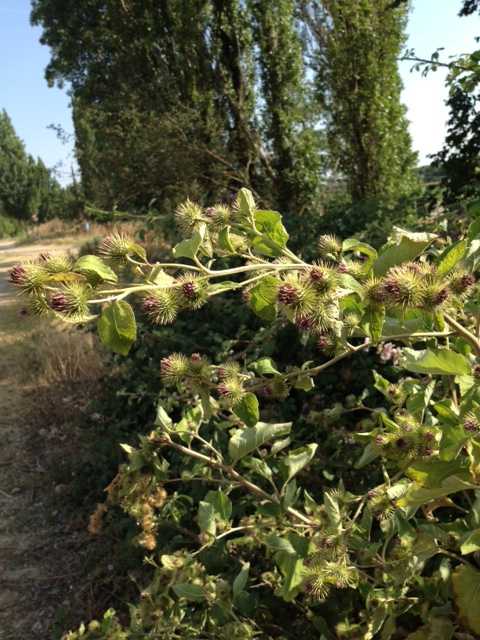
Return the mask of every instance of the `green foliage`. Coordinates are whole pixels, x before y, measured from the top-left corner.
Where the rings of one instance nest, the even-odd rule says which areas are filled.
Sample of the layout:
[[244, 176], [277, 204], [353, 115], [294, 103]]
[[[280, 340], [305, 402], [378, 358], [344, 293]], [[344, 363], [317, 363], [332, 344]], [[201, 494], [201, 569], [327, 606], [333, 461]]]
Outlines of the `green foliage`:
[[[74, 264], [52, 278], [44, 264], [18, 265], [10, 279], [35, 306], [52, 306], [58, 317], [73, 321], [56, 296], [75, 284], [93, 318], [100, 313], [99, 330], [104, 342], [120, 354], [132, 349], [129, 358], [150, 359], [144, 345], [151, 333], [161, 349], [172, 346], [175, 352], [162, 356], [158, 373], [151, 375], [151, 362], [140, 383], [138, 366], [130, 374], [142, 408], [151, 399], [147, 416], [134, 408], [134, 428], [145, 421], [136, 438], [122, 445], [127, 457], [107, 491], [106, 509], [118, 504], [137, 524], [136, 542], [144, 549], [152, 568], [152, 577], [126, 619], [109, 610], [102, 621], [90, 623], [65, 638], [250, 638], [337, 637], [427, 637], [440, 631], [447, 638], [478, 632], [478, 619], [472, 598], [478, 590], [480, 463], [480, 342], [478, 338], [478, 290], [468, 264], [479, 239], [474, 236], [438, 250], [436, 236], [399, 229], [379, 252], [352, 237], [344, 242], [326, 234], [319, 239], [317, 261], [308, 265], [289, 249], [279, 213], [258, 211], [252, 194], [242, 189], [231, 210], [225, 212], [231, 232], [244, 240], [232, 264], [226, 263], [217, 220], [190, 202], [180, 218], [186, 243], [199, 238], [183, 263], [154, 263], [128, 238], [111, 237], [102, 242], [102, 256], [119, 278], [113, 287], [103, 261], [86, 272]], [[375, 391], [361, 389], [369, 380], [350, 374], [349, 392], [340, 383], [338, 366], [351, 357], [356, 368], [375, 343], [380, 361], [373, 361]], [[177, 333], [160, 327], [166, 317], [151, 315], [153, 301], [167, 293], [179, 316]], [[238, 313], [238, 288], [248, 307], [270, 323], [266, 328], [227, 325]], [[317, 394], [331, 395], [336, 386], [341, 401], [316, 409]], [[143, 311], [151, 327], [140, 326], [137, 345], [135, 316]], [[352, 420], [344, 447], [336, 426]], [[247, 347], [226, 338], [233, 330], [239, 338], [248, 334]], [[216, 317], [215, 333], [205, 323], [210, 306]], [[121, 397], [116, 398], [113, 415], [124, 413]], [[340, 474], [331, 473], [333, 458], [339, 457]], [[198, 308], [199, 291], [208, 305]]]
[[375, 206], [390, 206], [419, 187], [414, 174], [416, 158], [412, 151], [405, 110], [400, 101], [401, 82], [397, 66], [397, 59], [403, 43], [407, 9], [403, 4], [396, 6], [389, 0], [325, 0], [319, 3], [306, 1], [301, 3], [316, 46], [314, 50], [317, 91], [329, 121], [328, 138], [332, 164], [340, 169], [348, 184], [348, 191], [354, 204], [373, 202]]
[[[48, 169], [40, 159], [35, 160], [27, 154], [23, 143], [18, 137], [7, 114], [4, 110], [0, 115], [0, 216], [25, 221], [33, 220], [42, 221], [57, 216], [63, 217], [68, 199], [68, 190], [64, 190], [57, 181], [52, 171]], [[11, 231], [3, 232], [10, 235]], [[3, 222], [5, 228], [8, 223]]]

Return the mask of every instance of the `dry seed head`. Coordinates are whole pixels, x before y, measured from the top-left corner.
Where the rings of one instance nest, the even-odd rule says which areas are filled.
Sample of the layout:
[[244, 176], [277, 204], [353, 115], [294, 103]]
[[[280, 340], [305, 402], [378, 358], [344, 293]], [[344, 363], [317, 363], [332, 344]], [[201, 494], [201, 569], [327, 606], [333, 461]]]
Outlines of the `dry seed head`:
[[65, 284], [62, 288], [51, 294], [48, 299], [48, 306], [54, 311], [60, 314], [76, 320], [79, 322], [88, 317], [89, 313], [88, 299], [90, 291], [84, 284], [74, 282]]
[[73, 264], [72, 259], [65, 255], [63, 256], [55, 256], [45, 255], [41, 257], [41, 266], [50, 274], [64, 273], [71, 271]]
[[318, 240], [318, 251], [320, 255], [325, 257], [330, 256], [337, 257], [341, 253], [342, 249], [342, 245], [339, 239], [335, 236], [330, 234], [321, 235]]
[[239, 402], [243, 397], [245, 393], [241, 381], [237, 378], [230, 378], [220, 383], [217, 387], [218, 394], [230, 404], [235, 404]]
[[421, 301], [422, 281], [419, 275], [404, 267], [392, 267], [388, 272], [383, 282], [383, 288], [388, 302], [395, 305], [400, 305], [404, 307], [416, 307]]
[[126, 235], [120, 232], [115, 232], [104, 238], [98, 249], [99, 255], [111, 260], [121, 261], [125, 259], [127, 255], [131, 252], [131, 248], [133, 241]]
[[180, 298], [181, 305], [191, 309], [196, 310], [205, 304], [207, 300], [205, 280], [196, 274], [186, 273], [178, 278], [177, 282], [179, 286], [177, 290]]
[[202, 211], [200, 206], [189, 199], [184, 204], [179, 205], [175, 212], [175, 221], [181, 231], [188, 234], [192, 232], [197, 224], [203, 220]]
[[464, 430], [469, 433], [477, 433], [480, 429], [480, 425], [479, 421], [476, 416], [472, 411], [466, 414], [463, 422]]
[[190, 365], [188, 359], [183, 354], [177, 353], [173, 353], [161, 360], [160, 365], [160, 373], [162, 380], [166, 383], [177, 383], [184, 379], [185, 376], [189, 373]]
[[224, 381], [230, 378], [236, 378], [240, 373], [240, 366], [237, 362], [233, 360], [229, 360], [224, 364], [220, 366], [217, 370], [217, 376], [220, 381]]
[[339, 281], [338, 272], [324, 262], [320, 262], [315, 264], [308, 270], [307, 275], [308, 280], [313, 286], [318, 293], [330, 293], [338, 287]]
[[49, 274], [43, 267], [32, 263], [21, 264], [17, 265], [12, 268], [9, 274], [9, 281], [16, 286], [21, 289], [23, 293], [30, 294], [37, 294], [41, 292], [48, 280]]
[[229, 206], [225, 204], [220, 203], [210, 207], [206, 208], [204, 211], [204, 216], [212, 226], [220, 228], [228, 225], [231, 219], [232, 214], [231, 210]]
[[449, 286], [452, 292], [458, 296], [466, 297], [470, 293], [470, 289], [474, 286], [476, 281], [474, 275], [464, 270], [459, 270], [451, 275], [450, 279]]
[[173, 289], [157, 289], [148, 294], [143, 300], [142, 305], [142, 310], [151, 322], [155, 324], [164, 325], [173, 323], [176, 318], [179, 309], [179, 305], [177, 292]]

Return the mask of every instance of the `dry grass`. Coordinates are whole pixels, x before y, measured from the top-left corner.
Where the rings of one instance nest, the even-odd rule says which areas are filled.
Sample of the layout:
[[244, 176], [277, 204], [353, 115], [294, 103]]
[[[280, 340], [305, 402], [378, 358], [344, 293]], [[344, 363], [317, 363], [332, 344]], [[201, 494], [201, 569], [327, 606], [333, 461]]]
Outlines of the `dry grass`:
[[87, 232], [83, 223], [79, 221], [66, 221], [58, 219], [53, 219], [29, 228], [25, 235], [18, 240], [17, 245], [34, 244], [47, 241], [55, 240], [55, 244], [72, 244], [72, 238], [75, 245], [81, 244], [87, 240], [97, 237], [103, 237], [115, 230], [121, 231], [128, 235], [136, 236], [140, 227], [137, 222], [107, 223], [103, 224], [91, 223]]
[[31, 335], [28, 354], [23, 360], [20, 367], [22, 376], [27, 383], [34, 382], [37, 388], [55, 386], [79, 386], [83, 393], [89, 394], [90, 390], [104, 374], [104, 367], [101, 350], [97, 339], [93, 334], [71, 329], [62, 330], [58, 327], [45, 326]]

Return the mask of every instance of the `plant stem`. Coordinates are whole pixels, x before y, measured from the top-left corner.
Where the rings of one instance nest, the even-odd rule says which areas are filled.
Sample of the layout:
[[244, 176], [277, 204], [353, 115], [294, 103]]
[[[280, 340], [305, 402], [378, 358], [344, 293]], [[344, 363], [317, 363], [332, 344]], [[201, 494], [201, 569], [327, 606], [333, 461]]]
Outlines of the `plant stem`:
[[464, 327], [453, 318], [447, 314], [444, 314], [445, 321], [454, 329], [456, 333], [465, 339], [473, 348], [476, 354], [476, 355], [480, 355], [480, 340], [477, 339], [474, 334]]
[[[160, 441], [161, 444], [171, 447], [184, 454], [199, 460], [212, 467], [220, 469], [236, 482], [250, 492], [270, 502], [278, 504], [279, 502], [278, 498], [268, 493], [247, 479], [230, 466], [217, 461], [206, 455], [172, 441], [170, 437], [164, 436]], [[291, 507], [287, 507], [286, 512], [292, 516], [311, 526], [315, 526], [315, 523], [302, 513]]]

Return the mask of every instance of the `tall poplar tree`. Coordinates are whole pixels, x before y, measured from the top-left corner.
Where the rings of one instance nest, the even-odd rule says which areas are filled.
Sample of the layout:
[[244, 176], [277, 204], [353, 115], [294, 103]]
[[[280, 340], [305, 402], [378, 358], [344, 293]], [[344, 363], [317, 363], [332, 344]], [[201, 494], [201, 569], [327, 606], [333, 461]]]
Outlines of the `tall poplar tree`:
[[301, 4], [314, 46], [314, 67], [319, 99], [324, 107], [333, 169], [344, 176], [353, 202], [373, 201], [388, 205], [411, 192], [416, 183], [414, 170], [417, 156], [412, 152], [405, 107], [401, 103], [401, 82], [397, 61], [403, 43], [408, 10], [404, 3], [395, 3], [389, 0], [306, 0]]

